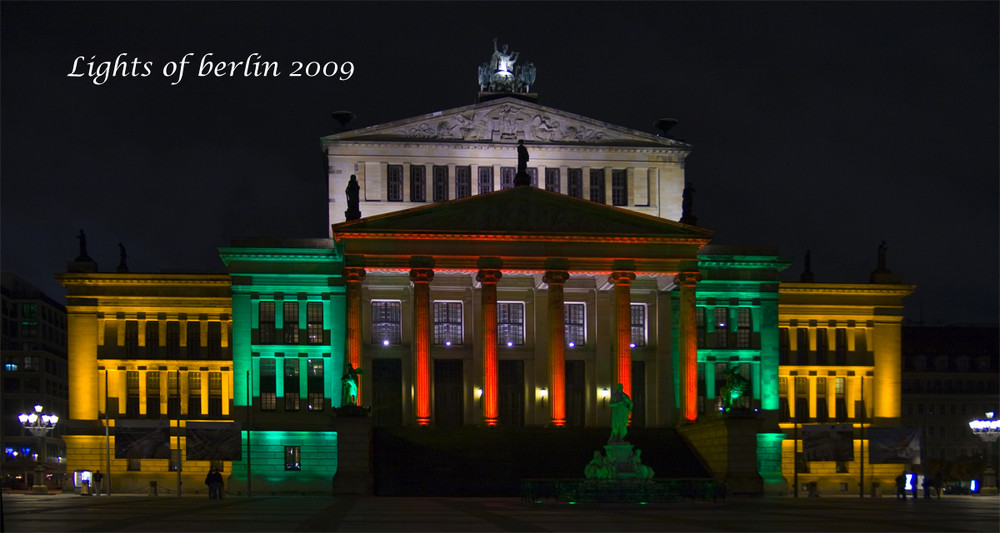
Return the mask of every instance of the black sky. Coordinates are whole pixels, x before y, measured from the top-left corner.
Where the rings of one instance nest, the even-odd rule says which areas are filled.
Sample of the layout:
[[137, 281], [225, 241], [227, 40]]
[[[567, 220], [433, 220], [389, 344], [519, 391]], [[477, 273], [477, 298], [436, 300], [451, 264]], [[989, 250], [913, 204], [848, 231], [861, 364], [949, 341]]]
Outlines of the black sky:
[[[694, 213], [720, 244], [775, 245], [794, 262], [783, 278], [797, 281], [808, 248], [817, 281], [868, 282], [880, 240], [889, 243], [888, 267], [919, 288], [906, 302], [909, 321], [997, 323], [1000, 270], [1000, 134], [997, 2], [787, 3], [181, 3], [4, 3], [0, 4], [0, 194], [3, 270], [18, 273], [60, 299], [63, 293], [51, 277], [77, 254], [76, 232], [86, 229], [90, 254], [105, 272], [117, 267], [119, 240], [127, 245], [131, 271], [223, 271], [215, 249], [236, 237], [325, 237], [327, 188], [318, 138], [336, 130], [329, 112], [347, 108], [359, 116], [352, 126], [366, 126], [474, 103], [477, 66], [489, 58], [494, 36], [537, 66], [536, 90], [541, 104], [653, 133], [658, 117], [679, 119], [672, 133], [695, 146], [685, 171], [697, 190]], [[193, 64], [177, 86], [160, 69], [190, 52], [238, 62], [254, 52], [283, 66], [281, 78], [198, 78]], [[102, 85], [69, 76], [76, 56], [110, 61], [121, 53], [153, 64], [151, 77], [112, 78]], [[285, 77], [293, 60], [353, 62], [351, 80]]]

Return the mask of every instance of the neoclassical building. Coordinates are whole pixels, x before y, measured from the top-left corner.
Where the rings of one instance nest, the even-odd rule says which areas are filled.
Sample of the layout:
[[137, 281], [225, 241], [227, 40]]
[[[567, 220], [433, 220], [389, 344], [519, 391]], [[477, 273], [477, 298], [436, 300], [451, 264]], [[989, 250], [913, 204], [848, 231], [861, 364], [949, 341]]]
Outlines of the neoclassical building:
[[[181, 477], [194, 484], [212, 465], [225, 470], [231, 490], [330, 491], [331, 481], [353, 476], [354, 487], [365, 487], [364, 473], [347, 468], [367, 461], [355, 418], [341, 416], [341, 379], [349, 366], [362, 371], [358, 399], [370, 412], [364, 423], [391, 426], [602, 427], [610, 424], [609, 394], [620, 383], [633, 400], [632, 426], [677, 428], [717, 477], [735, 492], [784, 492], [793, 481], [835, 491], [857, 486], [859, 473], [888, 484], [901, 465], [862, 466], [865, 429], [900, 425], [900, 328], [903, 298], [914, 290], [890, 275], [875, 276], [869, 284], [780, 283], [779, 274], [791, 263], [774, 248], [712, 245], [712, 231], [698, 226], [684, 195], [684, 160], [692, 148], [684, 143], [539, 105], [532, 95], [484, 93], [476, 104], [323, 137], [328, 164], [330, 238], [238, 241], [218, 251], [229, 275], [104, 274], [74, 264], [59, 278], [68, 291], [72, 436], [66, 436], [69, 471], [110, 467], [113, 486], [135, 489], [159, 471], [162, 485]], [[175, 460], [109, 457], [113, 432], [120, 420], [166, 420], [175, 453], [190, 453], [188, 420], [238, 424], [242, 454], [215, 461], [191, 462], [176, 475]], [[837, 422], [852, 433], [857, 462], [796, 461], [800, 425]], [[528, 185], [515, 186], [519, 140], [526, 146]]]

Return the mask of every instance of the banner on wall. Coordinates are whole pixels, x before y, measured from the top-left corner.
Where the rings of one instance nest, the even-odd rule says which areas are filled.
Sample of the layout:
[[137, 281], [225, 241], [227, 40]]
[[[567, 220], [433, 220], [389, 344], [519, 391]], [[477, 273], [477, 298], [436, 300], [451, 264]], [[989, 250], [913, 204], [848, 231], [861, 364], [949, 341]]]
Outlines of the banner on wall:
[[190, 422], [186, 423], [186, 460], [216, 460], [237, 461], [242, 460], [242, 449], [241, 428], [238, 422]]
[[914, 428], [870, 428], [868, 432], [869, 448], [869, 463], [874, 464], [884, 464], [888, 463], [903, 464], [920, 464], [920, 450], [921, 446], [920, 431]]
[[848, 424], [831, 425], [827, 424], [811, 424], [802, 426], [803, 459], [807, 461], [850, 461], [854, 460], [853, 451], [853, 427]]
[[163, 420], [120, 420], [115, 421], [115, 457], [131, 459], [169, 459], [171, 455], [169, 421]]

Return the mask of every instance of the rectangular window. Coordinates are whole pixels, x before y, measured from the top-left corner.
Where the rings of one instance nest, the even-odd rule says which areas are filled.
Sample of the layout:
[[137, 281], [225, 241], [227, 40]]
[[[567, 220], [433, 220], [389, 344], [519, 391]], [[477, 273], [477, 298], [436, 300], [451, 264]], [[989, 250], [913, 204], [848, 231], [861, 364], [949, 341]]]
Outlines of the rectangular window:
[[627, 173], [625, 169], [612, 169], [612, 205], [619, 206], [628, 206], [628, 200]]
[[728, 348], [729, 321], [729, 308], [725, 307], [717, 307], [714, 309], [715, 329], [715, 348]]
[[583, 199], [583, 174], [582, 169], [568, 169], [567, 174], [567, 194], [573, 197]]
[[168, 397], [167, 406], [167, 414], [169, 419], [176, 419], [180, 418], [180, 398], [179, 377], [178, 372], [167, 372], [167, 390], [166, 392]]
[[752, 324], [752, 312], [751, 308], [743, 307], [737, 308], [737, 348], [751, 348]]
[[697, 348], [701, 348], [705, 347], [706, 333], [706, 315], [704, 307], [697, 307], [696, 310]]
[[631, 304], [631, 333], [630, 342], [633, 347], [642, 347], [646, 345], [647, 331], [646, 326], [647, 320], [646, 313], [647, 309], [645, 304]]
[[199, 416], [202, 414], [201, 401], [201, 389], [202, 381], [200, 372], [188, 372], [188, 411], [187, 413], [189, 417]]
[[196, 321], [187, 321], [187, 355], [188, 359], [201, 359], [200, 327], [200, 322]]
[[605, 201], [605, 184], [604, 169], [590, 169], [590, 186], [589, 197], [591, 201], [603, 204]]
[[478, 169], [478, 194], [482, 194], [492, 192], [494, 179], [493, 167], [489, 166], [480, 166]]
[[529, 182], [532, 187], [538, 187], [538, 169], [533, 167], [528, 167], [526, 171], [529, 177]]
[[778, 346], [779, 356], [779, 363], [783, 365], [791, 364], [789, 360], [790, 343], [789, 332], [789, 328], [779, 328], [779, 342]]
[[325, 342], [324, 327], [323, 306], [323, 302], [307, 302], [307, 335], [309, 344], [322, 344]]
[[498, 344], [509, 346], [522, 346], [524, 343], [524, 306], [523, 302], [497, 302], [497, 334]]
[[139, 394], [140, 390], [139, 383], [139, 371], [126, 371], [127, 396], [126, 401], [126, 417], [131, 418], [139, 417]]
[[455, 199], [471, 196], [471, 166], [457, 166], [455, 169]]
[[797, 359], [799, 365], [804, 365], [808, 363], [808, 356], [810, 347], [809, 344], [809, 332], [807, 328], [797, 328]]
[[557, 193], [561, 192], [561, 184], [560, 168], [546, 168], [545, 173], [545, 189]]
[[209, 359], [220, 359], [222, 352], [222, 333], [221, 322], [213, 322], [215, 321], [207, 323], [207, 339], [206, 354]]
[[463, 341], [462, 302], [457, 302], [435, 301], [433, 306], [434, 332], [434, 337], [433, 341], [435, 345], [443, 346], [462, 345]]
[[846, 365], [847, 347], [847, 331], [843, 328], [837, 328], [835, 331], [835, 363], [838, 365]]
[[568, 347], [580, 347], [585, 346], [586, 340], [586, 307], [584, 303], [564, 303], [564, 320], [565, 340]]
[[816, 332], [817, 354], [817, 364], [823, 365], [828, 364], [827, 358], [829, 351], [828, 331], [827, 328], [817, 328]]
[[300, 363], [298, 358], [286, 358], [284, 361], [284, 389], [285, 411], [300, 411], [300, 383], [299, 379], [300, 372], [299, 367]]
[[324, 367], [322, 359], [307, 359], [307, 408], [311, 411], [323, 411], [325, 401], [324, 392]]
[[401, 344], [401, 302], [397, 300], [372, 300], [372, 344], [395, 345]]
[[259, 305], [258, 332], [259, 330], [258, 344], [275, 344], [275, 301], [260, 301]]
[[146, 357], [150, 358], [154, 358], [158, 355], [159, 339], [159, 323], [156, 321], [147, 321], [145, 325], [145, 343]]
[[159, 417], [161, 413], [160, 404], [160, 372], [156, 371], [146, 371], [146, 413], [148, 417]]
[[513, 187], [516, 173], [516, 167], [501, 167], [501, 190], [508, 189]]
[[166, 342], [165, 346], [166, 356], [169, 358], [179, 358], [180, 338], [180, 329], [178, 321], [168, 321], [166, 324]]
[[222, 402], [222, 372], [209, 372], [209, 415], [215, 417], [219, 417], [223, 415]]
[[426, 202], [426, 167], [422, 165], [410, 165], [410, 200], [413, 202]]
[[134, 358], [138, 356], [138, 321], [129, 320], [125, 322], [125, 352], [126, 358]]
[[276, 409], [276, 378], [275, 359], [267, 358], [262, 358], [260, 361], [260, 402], [261, 410], [268, 411], [272, 411]]
[[399, 202], [403, 201], [403, 170], [401, 165], [387, 165], [387, 200]]
[[285, 450], [284, 454], [285, 460], [285, 471], [301, 471], [300, 454], [300, 446], [285, 446]]
[[432, 169], [433, 202], [441, 202], [449, 200], [449, 184], [448, 167], [435, 165]]
[[285, 301], [283, 304], [283, 330], [284, 344], [299, 344], [299, 305], [298, 301]]

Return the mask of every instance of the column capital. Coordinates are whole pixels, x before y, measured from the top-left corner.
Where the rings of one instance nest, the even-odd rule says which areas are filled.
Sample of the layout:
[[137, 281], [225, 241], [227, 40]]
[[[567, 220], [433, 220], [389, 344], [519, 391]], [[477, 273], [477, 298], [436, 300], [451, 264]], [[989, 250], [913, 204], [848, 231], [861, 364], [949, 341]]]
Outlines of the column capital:
[[635, 273], [631, 271], [623, 271], [617, 270], [613, 271], [609, 277], [609, 281], [616, 285], [620, 285], [629, 286], [636, 277]]
[[502, 272], [498, 269], [485, 269], [480, 269], [476, 277], [476, 280], [484, 284], [496, 284], [500, 280], [502, 276]]
[[695, 271], [682, 271], [675, 276], [674, 281], [679, 288], [680, 286], [694, 287], [701, 278], [700, 272]]
[[345, 281], [350, 282], [360, 282], [366, 277], [366, 272], [364, 268], [359, 266], [345, 266], [342, 271], [342, 275]]
[[566, 282], [570, 277], [569, 273], [564, 270], [550, 270], [545, 272], [542, 281], [550, 285], [555, 284], [562, 284]]
[[430, 268], [412, 268], [409, 275], [411, 281], [415, 283], [428, 283], [434, 279], [434, 271]]

